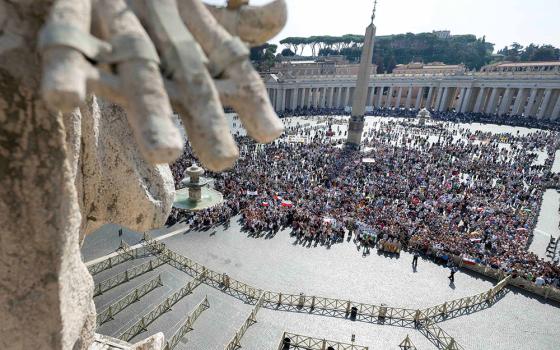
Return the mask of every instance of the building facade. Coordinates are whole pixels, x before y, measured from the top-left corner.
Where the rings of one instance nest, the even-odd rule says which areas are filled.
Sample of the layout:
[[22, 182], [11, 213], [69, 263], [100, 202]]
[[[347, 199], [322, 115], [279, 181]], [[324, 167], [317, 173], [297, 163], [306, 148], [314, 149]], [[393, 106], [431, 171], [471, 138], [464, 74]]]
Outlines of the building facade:
[[[550, 61], [541, 69], [534, 69], [535, 62], [524, 63], [525, 68], [516, 67], [513, 71], [502, 71], [494, 66], [486, 66], [479, 72], [473, 72], [393, 74], [374, 74], [375, 66], [370, 77], [366, 105], [375, 108], [427, 108], [431, 110], [444, 111], [452, 110], [464, 113], [471, 112], [504, 115], [521, 115], [540, 119], [547, 118], [556, 121], [560, 116], [560, 70], [550, 68]], [[264, 79], [272, 102], [277, 112], [300, 109], [335, 108], [345, 108], [351, 106], [356, 85], [357, 75], [341, 73], [331, 74], [298, 75], [287, 72], [280, 72], [276, 74], [265, 74]]]
[[464, 74], [467, 69], [463, 64], [453, 65], [447, 65], [441, 62], [434, 62], [425, 64], [418, 62], [413, 62], [408, 64], [400, 64], [396, 66], [393, 70], [393, 74], [439, 74], [443, 75], [448, 74]]
[[[360, 66], [359, 64], [350, 63], [342, 56], [330, 56], [328, 57], [319, 59], [315, 61], [284, 61], [276, 63], [271, 69], [271, 72], [287, 79], [300, 77], [327, 76], [339, 76], [350, 75], [357, 76]], [[373, 65], [369, 68], [370, 74], [374, 74], [377, 69], [377, 65]]]

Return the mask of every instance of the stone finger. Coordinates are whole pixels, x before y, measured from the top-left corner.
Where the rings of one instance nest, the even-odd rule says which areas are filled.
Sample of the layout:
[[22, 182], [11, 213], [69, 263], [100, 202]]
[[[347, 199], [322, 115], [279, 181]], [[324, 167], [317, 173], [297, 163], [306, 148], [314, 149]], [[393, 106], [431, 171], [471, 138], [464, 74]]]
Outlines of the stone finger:
[[127, 100], [127, 118], [144, 157], [151, 163], [171, 163], [182, 153], [183, 145], [179, 131], [171, 119], [172, 111], [159, 69], [157, 54], [149, 37], [135, 15], [128, 6], [124, 0], [96, 0], [95, 9], [98, 15], [102, 33], [116, 43], [115, 48], [120, 51], [111, 53], [116, 61], [117, 73], [122, 83], [124, 94]]
[[71, 31], [88, 33], [91, 20], [91, 0], [58, 0], [53, 6], [46, 25], [41, 32], [40, 46], [45, 45], [42, 49], [43, 67], [43, 74], [41, 84], [41, 94], [44, 100], [50, 108], [66, 113], [70, 112], [85, 101], [87, 76], [85, 70], [87, 63], [82, 53], [75, 48], [61, 43], [60, 36], [65, 34], [69, 35]]

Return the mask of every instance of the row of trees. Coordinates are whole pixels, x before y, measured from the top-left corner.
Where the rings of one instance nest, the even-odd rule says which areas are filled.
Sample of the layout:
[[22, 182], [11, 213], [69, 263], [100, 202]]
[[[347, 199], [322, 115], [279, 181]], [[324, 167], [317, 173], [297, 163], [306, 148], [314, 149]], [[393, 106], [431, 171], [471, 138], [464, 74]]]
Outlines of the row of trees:
[[[441, 38], [432, 33], [424, 33], [416, 34], [409, 33], [403, 34], [376, 37], [373, 61], [378, 67], [379, 73], [391, 72], [397, 64], [405, 64], [413, 61], [424, 62], [443, 62], [447, 64], [456, 64], [463, 63], [470, 69], [477, 69], [496, 60], [504, 60], [517, 62], [538, 61], [552, 61], [560, 59], [560, 49], [550, 45], [537, 45], [531, 44], [525, 47], [515, 43], [499, 51], [497, 56], [493, 54], [494, 44], [486, 42], [485, 38], [477, 38], [473, 35], [455, 35], [448, 38]], [[301, 37], [289, 37], [279, 41], [285, 48], [282, 52], [283, 56], [296, 55], [302, 55], [305, 49], [309, 48], [313, 56], [341, 55], [354, 62], [359, 60], [364, 39], [363, 35], [348, 34], [341, 36], [312, 36], [307, 38]]]
[[[404, 64], [414, 61], [432, 62], [439, 61], [449, 64], [456, 64], [463, 63], [470, 69], [478, 69], [492, 60], [494, 45], [486, 42], [484, 38], [477, 38], [473, 35], [458, 35], [447, 38], [440, 38], [432, 33], [422, 33], [418, 34], [408, 33], [406, 34], [376, 37], [373, 62], [377, 64], [379, 72], [391, 72], [397, 64]], [[358, 61], [360, 57], [364, 39], [364, 35], [355, 35], [349, 34], [338, 37], [328, 36], [314, 36], [306, 38], [300, 37], [288, 37], [279, 42], [285, 46], [284, 53], [300, 55], [309, 47], [313, 56], [342, 55], [351, 61]]]
[[[492, 60], [492, 53], [495, 45], [486, 42], [485, 38], [477, 38], [473, 35], [456, 35], [449, 38], [440, 38], [432, 33], [424, 33], [416, 34], [408, 33], [402, 34], [376, 37], [373, 62], [377, 64], [379, 73], [392, 72], [393, 68], [398, 64], [408, 63], [412, 61], [429, 62], [439, 61], [449, 64], [456, 64], [463, 63], [470, 69], [478, 69]], [[314, 36], [306, 38], [298, 37], [288, 37], [279, 42], [286, 47], [284, 53], [301, 55], [306, 48], [310, 48], [312, 56], [342, 55], [354, 62], [359, 60], [364, 39], [363, 35], [348, 34], [339, 37], [329, 36]]]
[[[468, 69], [478, 69], [487, 64], [500, 60], [515, 61], [547, 61], [560, 59], [560, 49], [550, 45], [537, 45], [531, 44], [525, 47], [517, 43], [498, 51], [498, 55], [493, 54], [494, 44], [486, 42], [485, 38], [477, 38], [473, 35], [456, 35], [449, 38], [440, 38], [432, 33], [424, 33], [416, 34], [408, 33], [404, 34], [376, 37], [373, 60], [378, 67], [378, 73], [392, 72], [397, 64], [406, 64], [410, 62], [442, 62], [448, 64], [465, 64]], [[289, 37], [279, 41], [284, 47], [280, 55], [285, 56], [303, 55], [306, 48], [310, 50], [313, 57], [335, 55], [342, 55], [351, 62], [359, 62], [364, 39], [363, 35], [348, 34], [339, 37], [333, 36]], [[274, 64], [278, 47], [270, 43], [251, 49], [251, 58], [259, 70], [268, 70]]]
[[560, 49], [550, 45], [542, 45], [542, 46], [531, 44], [525, 47], [516, 42], [511, 45], [504, 48], [498, 51], [498, 54], [502, 56], [504, 60], [513, 62], [534, 61], [553, 61], [560, 60]]
[[280, 41], [286, 48], [290, 50], [296, 55], [302, 55], [306, 47], [310, 47], [313, 56], [318, 56], [321, 50], [329, 50], [338, 51], [352, 47], [359, 47], [363, 46], [364, 36], [360, 35], [347, 34], [339, 37], [331, 36], [313, 36], [305, 38], [306, 37], [289, 37]]

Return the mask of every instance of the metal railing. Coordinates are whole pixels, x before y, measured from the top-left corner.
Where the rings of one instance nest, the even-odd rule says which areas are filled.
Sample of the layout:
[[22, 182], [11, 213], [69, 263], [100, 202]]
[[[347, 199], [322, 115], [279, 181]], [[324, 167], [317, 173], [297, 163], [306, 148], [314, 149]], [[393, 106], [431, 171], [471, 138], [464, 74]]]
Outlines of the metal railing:
[[321, 350], [327, 350], [330, 346], [335, 350], [368, 350], [368, 347], [359, 345], [343, 343], [330, 340], [309, 337], [307, 336], [284, 332], [282, 338], [278, 347], [278, 350], [283, 350], [285, 347], [285, 343], [290, 345], [289, 349]]
[[144, 246], [154, 255], [162, 255], [169, 260], [169, 263], [175, 267], [181, 269], [187, 269], [192, 275], [197, 276], [205, 271], [206, 267], [200, 264], [167, 248], [164, 243], [153, 240], [147, 240], [143, 242]]
[[92, 276], [109, 269], [124, 262], [135, 259], [137, 257], [139, 248], [131, 249], [130, 246], [123, 241], [121, 241], [121, 246], [117, 249], [118, 255], [115, 256], [95, 264], [88, 266], [88, 270]]
[[137, 335], [146, 330], [148, 325], [155, 321], [159, 317], [170, 309], [174, 305], [184, 297], [189, 294], [202, 283], [203, 276], [199, 276], [188, 283], [182, 288], [168, 297], [147, 314], [143, 316], [133, 325], [119, 336], [120, 340], [129, 341]]
[[130, 305], [140, 300], [142, 297], [160, 286], [164, 286], [161, 280], [161, 275], [158, 275], [157, 277], [151, 280], [139, 287], [134, 290], [120, 299], [98, 314], [96, 322], [98, 327], [107, 322], [113, 320], [114, 316], [123, 310]]
[[399, 344], [399, 346], [401, 349], [402, 350], [417, 350], [416, 346], [413, 343], [410, 338], [408, 334], [407, 335], [403, 341]]
[[143, 264], [134, 267], [96, 284], [94, 290], [94, 297], [102, 294], [107, 291], [131, 280], [148, 272], [153, 270], [158, 267], [166, 263], [167, 263], [166, 259], [158, 257]]
[[463, 349], [457, 342], [434, 323], [434, 318], [441, 315], [445, 315], [451, 312], [472, 307], [479, 304], [493, 302], [500, 291], [506, 287], [510, 280], [510, 276], [506, 277], [493, 287], [486, 291], [479, 294], [458, 299], [424, 309], [415, 309], [397, 308], [389, 306], [359, 303], [347, 300], [268, 291], [264, 291], [248, 284], [234, 279], [225, 274], [214, 271], [190, 259], [168, 249], [164, 243], [148, 240], [143, 243], [154, 254], [162, 256], [173, 266], [194, 276], [204, 276], [205, 282], [217, 284], [224, 290], [234, 291], [244, 296], [250, 301], [257, 300], [255, 308], [249, 317], [224, 350], [232, 350], [240, 346], [239, 342], [249, 326], [256, 321], [255, 316], [259, 308], [264, 304], [331, 311], [337, 311], [347, 315], [353, 312], [357, 315], [374, 318], [412, 321], [427, 330], [428, 335], [437, 338], [439, 342], [451, 347], [444, 349]]
[[328, 298], [317, 296], [307, 296], [302, 294], [298, 295], [292, 294], [287, 294], [265, 291], [264, 294], [266, 303], [278, 305], [290, 306], [300, 308], [308, 308], [312, 310], [338, 311], [347, 315], [351, 313], [352, 308], [356, 308], [356, 314], [368, 317], [395, 319], [409, 321], [418, 321], [421, 315], [420, 310], [399, 308], [392, 307], [384, 305], [378, 305], [359, 303], [348, 300]]
[[359, 303], [348, 300], [329, 298], [317, 296], [310, 296], [268, 291], [264, 291], [248, 284], [234, 279], [225, 274], [214, 271], [190, 259], [172, 251], [164, 245], [164, 243], [153, 241], [145, 241], [148, 248], [155, 254], [160, 254], [178, 269], [185, 270], [195, 276], [205, 273], [206, 282], [213, 282], [229, 290], [242, 294], [248, 299], [258, 300], [262, 293], [265, 303], [270, 304], [333, 311], [338, 311], [350, 314], [352, 307], [357, 307], [357, 314], [372, 317], [384, 317], [394, 319], [410, 321], [419, 321], [440, 315], [443, 311], [450, 312], [471, 307], [478, 304], [492, 301], [500, 291], [504, 289], [510, 280], [509, 276], [500, 281], [497, 285], [482, 293], [446, 302], [423, 310], [399, 308], [383, 305], [378, 305]]
[[225, 274], [214, 271], [198, 263], [167, 248], [164, 243], [150, 240], [144, 242], [145, 245], [150, 252], [157, 255], [165, 257], [173, 267], [188, 273], [195, 277], [204, 273], [206, 282], [213, 282], [217, 284], [222, 285], [229, 289], [244, 295], [249, 299], [258, 299], [262, 291], [246, 283], [230, 278]]
[[495, 300], [497, 294], [503, 290], [511, 279], [511, 276], [507, 276], [495, 286], [484, 292], [471, 296], [461, 298], [450, 301], [422, 310], [420, 320], [429, 319], [441, 315], [446, 315], [452, 312], [467, 308], [469, 308], [482, 303], [490, 303]]
[[440, 349], [449, 350], [464, 350], [464, 347], [457, 343], [453, 337], [452, 337], [441, 328], [435, 324], [432, 320], [427, 320], [426, 322], [422, 323], [421, 328], [425, 330], [428, 338], [438, 343]]
[[256, 303], [251, 312], [245, 321], [240, 328], [235, 334], [229, 343], [225, 346], [224, 350], [234, 350], [241, 346], [240, 342], [242, 338], [247, 330], [252, 324], [256, 323], [256, 316], [264, 302], [264, 295], [262, 291]]
[[193, 329], [192, 327], [197, 318], [201, 315], [203, 311], [207, 310], [210, 306], [208, 301], [207, 296], [197, 305], [194, 310], [188, 317], [182, 326], [176, 331], [171, 340], [166, 343], [164, 350], [173, 350], [177, 346], [180, 341], [185, 335], [187, 333]]

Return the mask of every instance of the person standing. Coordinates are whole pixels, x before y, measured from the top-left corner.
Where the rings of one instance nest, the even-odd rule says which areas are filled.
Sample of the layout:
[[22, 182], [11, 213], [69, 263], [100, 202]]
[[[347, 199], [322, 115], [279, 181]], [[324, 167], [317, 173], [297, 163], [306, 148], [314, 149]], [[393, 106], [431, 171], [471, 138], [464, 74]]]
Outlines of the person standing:
[[450, 269], [450, 276], [447, 277], [450, 279], [451, 283], [454, 283], [454, 276], [457, 271], [458, 270], [456, 266], [452, 265]]
[[415, 250], [414, 253], [413, 258], [412, 265], [414, 268], [418, 268], [417, 267], [418, 262], [419, 254], [418, 250]]

